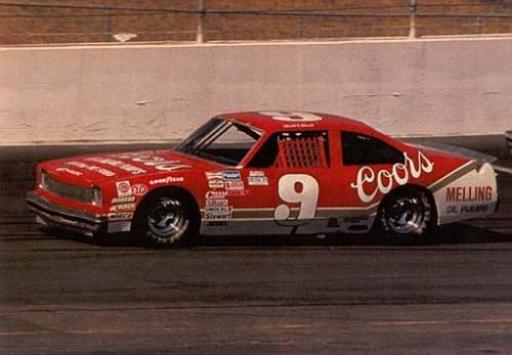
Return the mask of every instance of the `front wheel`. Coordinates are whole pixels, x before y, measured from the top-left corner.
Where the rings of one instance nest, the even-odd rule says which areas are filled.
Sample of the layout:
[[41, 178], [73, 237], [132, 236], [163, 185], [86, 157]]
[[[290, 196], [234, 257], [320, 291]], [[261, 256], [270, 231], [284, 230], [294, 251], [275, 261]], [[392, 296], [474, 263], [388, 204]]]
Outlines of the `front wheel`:
[[405, 190], [396, 193], [386, 198], [379, 209], [378, 216], [378, 222], [386, 234], [393, 236], [417, 236], [426, 234], [433, 226], [434, 220], [434, 215], [432, 203], [425, 192], [416, 190]]
[[158, 193], [144, 201], [135, 219], [135, 232], [138, 239], [152, 246], [164, 247], [188, 244], [198, 233], [198, 217], [194, 207], [193, 201], [185, 195], [178, 192], [170, 191]]

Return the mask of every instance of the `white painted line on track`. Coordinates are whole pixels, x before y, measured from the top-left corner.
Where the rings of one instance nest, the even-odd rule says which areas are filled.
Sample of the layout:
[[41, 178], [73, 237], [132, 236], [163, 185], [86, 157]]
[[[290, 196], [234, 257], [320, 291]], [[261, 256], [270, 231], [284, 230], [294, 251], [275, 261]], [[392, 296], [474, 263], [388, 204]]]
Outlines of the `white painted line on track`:
[[[428, 326], [452, 326], [475, 325], [485, 325], [508, 324], [512, 323], [512, 318], [484, 318], [481, 319], [435, 320], [409, 320], [362, 322], [347, 322], [353, 326], [386, 327], [392, 327], [413, 326], [417, 327]], [[63, 332], [74, 335], [85, 335], [128, 334], [133, 334], [132, 330], [128, 329], [68, 329]], [[6, 337], [33, 336], [38, 336], [55, 334], [62, 332], [59, 330], [52, 331], [44, 330], [35, 330], [31, 331], [8, 331], [0, 332], [0, 338]], [[294, 329], [309, 328], [308, 324], [283, 324], [279, 328], [292, 330]], [[162, 334], [171, 333], [175, 330], [172, 329], [161, 329]]]
[[410, 321], [388, 321], [368, 323], [371, 325], [378, 326], [413, 326], [436, 325], [446, 325], [469, 324], [485, 324], [508, 323], [512, 323], [512, 318], [504, 318], [500, 319], [497, 319], [472, 319], [450, 320], [439, 320], [417, 321], [412, 320]]

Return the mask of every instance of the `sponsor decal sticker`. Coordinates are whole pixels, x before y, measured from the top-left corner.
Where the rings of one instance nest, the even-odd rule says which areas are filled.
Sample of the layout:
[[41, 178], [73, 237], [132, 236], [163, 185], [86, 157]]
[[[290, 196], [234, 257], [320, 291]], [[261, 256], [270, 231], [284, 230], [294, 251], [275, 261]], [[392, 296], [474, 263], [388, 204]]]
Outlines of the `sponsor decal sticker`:
[[268, 178], [263, 171], [250, 171], [249, 174], [248, 181], [248, 185], [253, 186], [268, 186]]
[[131, 212], [135, 210], [136, 206], [136, 204], [134, 203], [124, 203], [126, 204], [122, 204], [112, 205], [109, 210], [111, 212]]
[[211, 179], [213, 180], [209, 180], [208, 183], [209, 188], [216, 189], [222, 189], [225, 187], [224, 182], [223, 180], [219, 179]]
[[131, 187], [131, 191], [133, 195], [137, 196], [141, 196], [147, 193], [148, 191], [148, 189], [146, 185], [142, 184], [136, 184]]
[[192, 167], [189, 165], [182, 164], [180, 160], [167, 160], [162, 157], [152, 154], [142, 154], [136, 156], [132, 158], [133, 161], [142, 163], [147, 166], [153, 166], [156, 170], [165, 171], [169, 171], [169, 172]]
[[[394, 184], [403, 185], [407, 184], [411, 178], [418, 178], [433, 171], [434, 165], [420, 150], [418, 153], [417, 162], [414, 162], [405, 152], [405, 163], [397, 163], [392, 166], [391, 170], [383, 169], [376, 173], [371, 167], [367, 166], [360, 168], [357, 174], [357, 178], [355, 183], [351, 183], [351, 187], [357, 190], [358, 195], [361, 201], [367, 203], [372, 201], [376, 196], [378, 192], [385, 194], [391, 191]], [[367, 186], [377, 184], [374, 188]]]
[[223, 172], [206, 172], [206, 176], [208, 181], [209, 188], [214, 189], [225, 189], [228, 194], [233, 195], [245, 195], [245, 188], [244, 183], [241, 179], [241, 175], [239, 171], [225, 171]]
[[244, 195], [245, 193], [245, 189], [244, 182], [240, 180], [229, 180], [224, 182], [225, 184], [225, 188], [226, 192], [230, 195]]
[[228, 225], [228, 222], [226, 221], [208, 221], [206, 225], [210, 227], [223, 227]]
[[223, 179], [223, 173], [221, 172], [205, 172], [207, 179]]
[[206, 191], [205, 198], [206, 200], [213, 199], [225, 198], [227, 197], [227, 193], [224, 191], [208, 191], [207, 193]]
[[162, 157], [157, 155], [156, 152], [136, 152], [132, 153], [128, 153], [114, 154], [110, 156], [120, 159], [129, 159], [135, 162], [141, 163], [144, 165], [153, 167], [157, 170], [170, 172], [185, 168], [189, 168], [192, 166], [183, 164], [180, 160], [167, 160]]
[[224, 180], [240, 180], [241, 178], [240, 172], [238, 171], [227, 171], [223, 173], [223, 176]]
[[223, 189], [224, 187], [223, 173], [221, 172], [215, 172], [217, 173], [210, 172], [206, 172], [206, 176], [208, 181], [208, 184], [209, 188], [214, 189]]
[[118, 197], [123, 197], [132, 195], [131, 186], [129, 181], [119, 181], [121, 182], [116, 182], [116, 186]]
[[493, 190], [491, 186], [460, 186], [456, 187], [447, 187], [446, 192], [446, 202], [469, 202], [488, 201], [492, 201], [493, 197]]
[[69, 161], [64, 164], [68, 165], [86, 170], [93, 172], [95, 172], [106, 177], [112, 177], [116, 175], [115, 173], [107, 169], [99, 167], [95, 165], [89, 165], [82, 162], [76, 161]]
[[479, 204], [481, 205], [462, 205], [461, 208], [461, 213], [481, 213], [488, 212], [489, 210], [489, 205], [487, 204], [483, 204], [485, 205]]
[[136, 198], [135, 196], [126, 196], [124, 197], [114, 197], [111, 202], [111, 204], [122, 204], [127, 203], [134, 202]]
[[108, 219], [111, 221], [128, 220], [133, 218], [133, 213], [111, 213], [108, 215]]
[[221, 220], [230, 219], [232, 216], [233, 208], [229, 204], [227, 197], [226, 199], [227, 193], [224, 191], [208, 191], [205, 196], [205, 200], [204, 217], [205, 220]]
[[176, 177], [177, 176], [169, 176], [161, 178], [160, 178], [148, 181], [150, 185], [167, 184], [179, 182], [184, 182], [184, 178], [180, 176]]
[[488, 204], [477, 204], [473, 205], [461, 205], [459, 210], [459, 206], [455, 205], [451, 205], [446, 208], [446, 214], [451, 214], [478, 213], [485, 213], [489, 211], [490, 205]]
[[109, 158], [95, 157], [91, 157], [86, 159], [86, 160], [91, 161], [102, 164], [113, 166], [130, 173], [134, 175], [137, 175], [146, 173], [147, 172], [143, 169], [134, 165], [126, 163], [122, 161], [114, 159]]

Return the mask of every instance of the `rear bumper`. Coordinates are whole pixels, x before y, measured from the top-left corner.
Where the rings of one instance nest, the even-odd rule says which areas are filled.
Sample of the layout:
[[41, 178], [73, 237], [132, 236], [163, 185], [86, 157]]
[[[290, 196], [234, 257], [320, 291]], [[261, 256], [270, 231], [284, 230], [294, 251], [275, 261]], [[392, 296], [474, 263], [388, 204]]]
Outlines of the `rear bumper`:
[[131, 218], [120, 218], [112, 216], [108, 216], [92, 214], [81, 211], [67, 209], [57, 205], [38, 195], [33, 191], [27, 193], [26, 200], [29, 209], [35, 213], [37, 222], [43, 225], [72, 231], [91, 236], [95, 234], [122, 232], [130, 231], [131, 226]]

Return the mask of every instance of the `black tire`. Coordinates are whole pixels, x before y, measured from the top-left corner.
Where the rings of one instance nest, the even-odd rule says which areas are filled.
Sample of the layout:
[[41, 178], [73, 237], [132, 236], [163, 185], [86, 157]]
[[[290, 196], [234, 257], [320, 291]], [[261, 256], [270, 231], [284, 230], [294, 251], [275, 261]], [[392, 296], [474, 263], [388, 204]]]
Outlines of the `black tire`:
[[426, 237], [435, 225], [435, 204], [426, 191], [411, 188], [397, 191], [386, 197], [379, 208], [377, 218], [377, 223], [379, 232], [383, 232], [387, 237], [405, 237], [410, 238]]
[[140, 241], [147, 245], [155, 247], [166, 247], [190, 245], [198, 235], [199, 229], [199, 218], [195, 202], [186, 194], [177, 190], [166, 190], [153, 194], [143, 201], [136, 214], [134, 220], [134, 226], [133, 231], [135, 240]]

